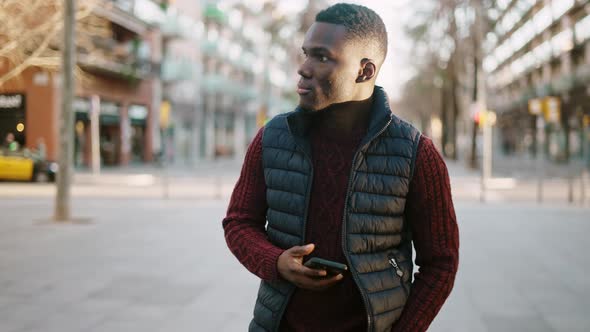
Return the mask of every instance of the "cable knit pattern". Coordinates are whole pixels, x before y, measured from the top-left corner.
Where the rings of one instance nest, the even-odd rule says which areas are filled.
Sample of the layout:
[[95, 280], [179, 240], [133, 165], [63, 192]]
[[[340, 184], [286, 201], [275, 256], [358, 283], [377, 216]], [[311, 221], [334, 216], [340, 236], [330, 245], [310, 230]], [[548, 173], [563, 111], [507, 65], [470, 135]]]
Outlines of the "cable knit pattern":
[[451, 195], [450, 182], [446, 166], [442, 157], [429, 138], [421, 136], [416, 163], [415, 173], [410, 184], [405, 213], [412, 230], [413, 241], [416, 252], [416, 265], [420, 267], [413, 282], [411, 294], [400, 318], [391, 331], [426, 331], [451, 291], [458, 267], [459, 236], [455, 213]]
[[231, 251], [246, 268], [263, 280], [272, 280], [278, 278], [278, 273], [276, 265], [278, 258], [283, 251], [269, 242], [265, 229], [267, 205], [266, 200], [266, 188], [262, 163], [262, 138], [263, 128], [257, 134], [248, 149], [239, 179], [234, 188], [226, 216], [223, 222], [226, 241]]
[[[447, 170], [444, 161], [430, 140], [422, 135], [417, 155], [415, 172], [411, 181], [405, 210], [406, 220], [411, 226], [416, 255], [416, 263], [420, 270], [416, 274], [409, 299], [399, 320], [393, 327], [392, 331], [425, 331], [433, 320], [451, 291], [458, 264], [458, 232]], [[227, 244], [232, 252], [247, 269], [262, 279], [269, 280], [279, 278], [275, 262], [283, 251], [269, 242], [265, 232], [266, 196], [262, 162], [262, 128], [249, 147], [240, 177], [233, 192], [226, 218], [223, 222]], [[321, 234], [340, 233], [343, 208], [343, 196], [346, 190], [352, 156], [357, 146], [359, 137], [352, 137], [344, 141], [332, 140], [327, 136], [312, 132], [313, 160], [315, 173], [310, 204], [309, 221], [306, 238], [318, 246], [314, 255], [344, 262], [339, 235], [322, 237]], [[288, 307], [282, 326], [283, 330], [300, 331], [363, 331], [366, 325], [366, 315], [356, 287], [350, 276], [346, 276], [340, 286], [330, 290], [330, 294], [313, 293], [297, 290]], [[321, 319], [301, 319], [313, 317], [321, 308]], [[331, 151], [326, 154], [319, 151]]]

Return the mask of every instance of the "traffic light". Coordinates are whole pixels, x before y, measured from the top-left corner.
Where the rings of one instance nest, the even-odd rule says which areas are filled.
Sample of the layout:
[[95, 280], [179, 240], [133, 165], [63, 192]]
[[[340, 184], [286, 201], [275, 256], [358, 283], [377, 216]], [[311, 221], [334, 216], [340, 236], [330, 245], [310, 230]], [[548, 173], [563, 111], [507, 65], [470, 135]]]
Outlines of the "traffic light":
[[487, 123], [491, 126], [495, 125], [497, 118], [496, 113], [492, 111], [489, 110], [484, 112], [479, 111], [475, 112], [473, 116], [473, 119], [476, 125], [477, 125], [481, 128], [482, 127]]

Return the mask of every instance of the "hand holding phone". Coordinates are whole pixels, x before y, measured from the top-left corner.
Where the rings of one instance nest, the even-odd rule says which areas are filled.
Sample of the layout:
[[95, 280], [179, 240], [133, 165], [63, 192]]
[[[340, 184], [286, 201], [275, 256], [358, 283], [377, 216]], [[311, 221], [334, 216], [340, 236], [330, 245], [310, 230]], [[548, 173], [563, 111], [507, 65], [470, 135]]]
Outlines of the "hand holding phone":
[[317, 269], [308, 267], [303, 264], [303, 257], [308, 256], [314, 249], [314, 244], [310, 244], [303, 246], [295, 246], [284, 251], [279, 257], [277, 261], [277, 269], [281, 277], [300, 288], [309, 290], [320, 291], [327, 289], [342, 280], [343, 275], [339, 273], [334, 275], [328, 274], [327, 269]]

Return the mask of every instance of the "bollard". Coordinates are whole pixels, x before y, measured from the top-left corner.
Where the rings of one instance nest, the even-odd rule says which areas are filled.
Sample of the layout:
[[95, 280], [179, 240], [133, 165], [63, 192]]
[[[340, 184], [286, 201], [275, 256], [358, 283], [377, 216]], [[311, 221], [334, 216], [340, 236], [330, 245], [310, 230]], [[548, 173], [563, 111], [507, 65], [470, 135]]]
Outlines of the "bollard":
[[571, 204], [572, 204], [574, 200], [573, 175], [572, 173], [572, 175], [568, 175], [568, 203]]
[[161, 168], [160, 176], [161, 176], [162, 195], [162, 199], [168, 200], [170, 196], [169, 193], [169, 181], [166, 162], [163, 158], [159, 160], [159, 165]]
[[581, 206], [584, 206], [585, 204], [586, 199], [585, 196], [586, 195], [585, 190], [585, 181], [586, 173], [583, 168], [580, 175], [580, 202]]
[[221, 176], [216, 176], [215, 179], [216, 194], [215, 197], [217, 199], [221, 199], [222, 197], [222, 181]]
[[169, 180], [167, 172], [166, 167], [163, 168], [162, 177], [162, 191], [163, 199], [168, 200], [170, 196], [169, 195]]
[[543, 198], [543, 182], [545, 174], [545, 161], [543, 157], [543, 145], [545, 141], [545, 134], [544, 132], [545, 128], [545, 124], [543, 116], [537, 116], [536, 127], [537, 125], [537, 144], [536, 148], [537, 168], [537, 202], [542, 204]]

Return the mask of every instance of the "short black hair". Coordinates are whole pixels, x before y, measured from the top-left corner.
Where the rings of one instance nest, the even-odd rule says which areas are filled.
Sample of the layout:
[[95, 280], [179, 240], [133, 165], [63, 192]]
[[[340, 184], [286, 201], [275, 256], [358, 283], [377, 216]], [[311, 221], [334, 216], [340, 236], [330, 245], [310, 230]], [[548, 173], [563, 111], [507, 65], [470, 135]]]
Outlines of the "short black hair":
[[380, 16], [373, 10], [364, 6], [354, 4], [342, 3], [338, 3], [327, 8], [319, 12], [316, 16], [315, 21], [318, 22], [336, 24], [345, 26], [347, 33], [353, 38], [363, 40], [369, 39], [375, 42], [384, 60], [387, 54], [388, 42], [387, 33], [385, 25]]

